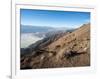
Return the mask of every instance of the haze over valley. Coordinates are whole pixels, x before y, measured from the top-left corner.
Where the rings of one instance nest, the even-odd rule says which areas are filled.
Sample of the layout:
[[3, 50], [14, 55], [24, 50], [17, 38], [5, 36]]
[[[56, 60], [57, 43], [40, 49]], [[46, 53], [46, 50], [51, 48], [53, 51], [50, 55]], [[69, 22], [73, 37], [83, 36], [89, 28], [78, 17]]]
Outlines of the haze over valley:
[[37, 41], [42, 40], [44, 38], [57, 33], [63, 32], [67, 32], [68, 30], [68, 32], [73, 30], [75, 29], [70, 29], [64, 30], [67, 28], [61, 29], [63, 28], [55, 28], [51, 27], [39, 26], [32, 26], [26, 25], [28, 26], [22, 25], [21, 26], [21, 48], [25, 48], [34, 43]]

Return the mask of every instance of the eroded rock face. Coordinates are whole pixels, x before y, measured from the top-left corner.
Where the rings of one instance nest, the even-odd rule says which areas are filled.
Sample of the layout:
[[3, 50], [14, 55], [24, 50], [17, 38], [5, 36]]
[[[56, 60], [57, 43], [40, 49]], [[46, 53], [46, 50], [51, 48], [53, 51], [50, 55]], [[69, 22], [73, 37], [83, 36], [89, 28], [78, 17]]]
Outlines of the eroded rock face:
[[66, 67], [73, 67], [86, 66], [90, 66], [90, 24], [84, 24], [84, 25], [77, 29], [72, 32], [68, 33], [65, 33], [61, 34], [61, 33], [54, 36], [52, 36], [50, 37], [37, 42], [35, 46], [35, 43], [34, 45], [30, 45], [29, 48], [31, 50], [26, 50], [32, 52], [25, 55], [22, 55], [21, 58], [21, 69], [34, 69], [45, 68], [49, 68]]

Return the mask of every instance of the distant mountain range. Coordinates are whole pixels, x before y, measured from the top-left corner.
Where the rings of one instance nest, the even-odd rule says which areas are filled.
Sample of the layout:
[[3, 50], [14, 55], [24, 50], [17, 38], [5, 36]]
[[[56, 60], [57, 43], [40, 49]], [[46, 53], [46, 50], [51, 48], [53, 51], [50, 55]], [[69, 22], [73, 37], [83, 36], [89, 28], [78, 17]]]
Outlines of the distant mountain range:
[[48, 33], [52, 32], [63, 31], [73, 31], [75, 29], [73, 28], [68, 28], [64, 27], [62, 28], [63, 27], [60, 28], [47, 26], [35, 26], [25, 25], [21, 25], [20, 31], [22, 32], [20, 33], [34, 33], [39, 32], [46, 33], [50, 32]]
[[47, 32], [53, 30], [55, 29], [51, 27], [41, 26], [35, 26], [25, 25], [21, 25], [21, 33], [29, 33], [42, 32]]
[[45, 37], [45, 38], [41, 40], [36, 42], [37, 43], [32, 44], [26, 48], [21, 48], [21, 61], [20, 59], [21, 67], [19, 68], [24, 69], [34, 69], [45, 68], [49, 68], [66, 67], [75, 67], [86, 66], [90, 66], [90, 24], [83, 24], [80, 28], [73, 30], [65, 32], [59, 32], [51, 34], [47, 37]]

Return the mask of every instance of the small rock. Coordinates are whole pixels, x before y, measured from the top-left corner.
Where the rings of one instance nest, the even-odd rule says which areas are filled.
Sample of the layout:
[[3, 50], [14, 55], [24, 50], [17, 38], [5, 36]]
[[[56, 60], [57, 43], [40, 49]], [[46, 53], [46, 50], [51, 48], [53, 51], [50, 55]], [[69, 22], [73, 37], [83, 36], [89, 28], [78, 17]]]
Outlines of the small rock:
[[45, 57], [43, 54], [40, 59], [43, 60]]

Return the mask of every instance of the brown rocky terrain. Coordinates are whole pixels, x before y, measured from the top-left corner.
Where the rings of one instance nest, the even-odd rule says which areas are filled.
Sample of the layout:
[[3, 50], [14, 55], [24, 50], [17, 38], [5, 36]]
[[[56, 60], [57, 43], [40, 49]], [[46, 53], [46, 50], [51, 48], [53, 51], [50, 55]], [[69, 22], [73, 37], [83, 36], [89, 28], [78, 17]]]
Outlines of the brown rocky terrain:
[[32, 69], [47, 68], [68, 67], [77, 67], [90, 66], [90, 24], [85, 24], [83, 25], [79, 28], [73, 31], [74, 32], [61, 33], [49, 38], [50, 39], [44, 39], [39, 41], [35, 44], [30, 45], [28, 49], [25, 50], [25, 51], [27, 50], [27, 54], [25, 54], [21, 55], [21, 61], [20, 59], [21, 64], [21, 66], [20, 64], [21, 69]]

